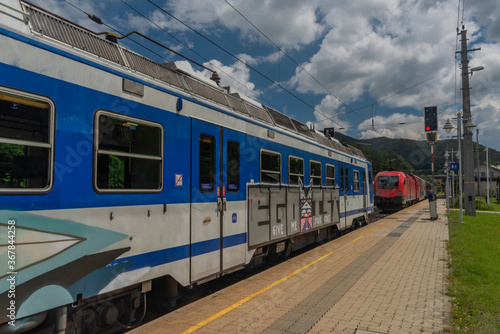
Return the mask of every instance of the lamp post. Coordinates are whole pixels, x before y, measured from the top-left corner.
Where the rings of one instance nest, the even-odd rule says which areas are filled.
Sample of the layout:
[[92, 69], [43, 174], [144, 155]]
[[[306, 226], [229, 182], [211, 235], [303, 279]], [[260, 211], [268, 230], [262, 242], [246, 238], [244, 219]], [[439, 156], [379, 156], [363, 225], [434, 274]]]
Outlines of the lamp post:
[[[461, 129], [462, 117], [462, 113], [459, 111], [457, 114], [457, 134], [458, 146], [458, 150], [456, 155], [459, 161], [459, 199], [460, 219], [460, 223], [463, 223], [463, 219], [462, 196], [462, 166], [461, 143], [461, 135], [462, 137]], [[454, 128], [449, 119], [448, 120], [443, 128], [448, 134]]]

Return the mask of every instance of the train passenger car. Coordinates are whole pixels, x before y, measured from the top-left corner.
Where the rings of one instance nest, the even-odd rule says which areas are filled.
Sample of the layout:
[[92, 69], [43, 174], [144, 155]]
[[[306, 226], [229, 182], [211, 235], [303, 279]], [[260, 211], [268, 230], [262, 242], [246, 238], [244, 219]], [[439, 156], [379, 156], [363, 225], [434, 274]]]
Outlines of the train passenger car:
[[424, 180], [414, 175], [398, 171], [386, 171], [378, 173], [375, 177], [374, 192], [375, 190], [375, 206], [381, 210], [390, 211], [398, 210], [416, 203], [426, 198], [428, 183]]
[[0, 290], [0, 333], [95, 333], [130, 327], [141, 321], [148, 302], [165, 305], [174, 305], [180, 286], [192, 286], [259, 262], [266, 255], [285, 254], [311, 243], [326, 239], [365, 221], [373, 209], [372, 168], [360, 150], [342, 144], [271, 108], [264, 106], [229, 87], [225, 87], [175, 63], [159, 64], [29, 3], [16, 0], [3, 0], [0, 4], [0, 173], [0, 255], [2, 259]]
[[415, 178], [416, 190], [416, 200], [417, 202], [421, 201], [425, 199], [430, 189], [430, 183], [415, 175], [413, 175], [414, 180]]

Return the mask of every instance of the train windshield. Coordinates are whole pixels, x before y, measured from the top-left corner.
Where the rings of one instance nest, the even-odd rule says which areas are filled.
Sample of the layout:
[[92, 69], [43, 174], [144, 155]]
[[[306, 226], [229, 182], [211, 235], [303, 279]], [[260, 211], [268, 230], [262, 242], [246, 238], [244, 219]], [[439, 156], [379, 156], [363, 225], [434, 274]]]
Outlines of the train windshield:
[[378, 189], [397, 189], [398, 187], [399, 176], [380, 176], [378, 179]]

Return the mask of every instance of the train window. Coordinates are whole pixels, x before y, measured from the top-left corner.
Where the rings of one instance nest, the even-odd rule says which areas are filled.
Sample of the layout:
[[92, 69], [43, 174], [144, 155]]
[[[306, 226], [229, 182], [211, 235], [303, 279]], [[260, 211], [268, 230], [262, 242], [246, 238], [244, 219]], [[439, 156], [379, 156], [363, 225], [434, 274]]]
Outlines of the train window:
[[345, 170], [345, 191], [348, 192], [350, 188], [349, 177], [349, 170], [347, 167]]
[[359, 184], [359, 171], [353, 171], [353, 187], [355, 192], [359, 192], [360, 189]]
[[304, 160], [301, 158], [290, 156], [289, 159], [289, 184], [292, 185], [298, 185], [299, 183], [299, 177], [303, 183], [304, 177]]
[[325, 174], [326, 180], [326, 186], [335, 186], [335, 167], [332, 165], [326, 164], [326, 169], [325, 167], [326, 176]]
[[201, 192], [213, 192], [215, 189], [216, 164], [215, 149], [216, 143], [214, 137], [209, 135], [201, 134], [199, 140], [199, 188]]
[[340, 178], [341, 176], [340, 184], [340, 188], [343, 193], [344, 189], [344, 169], [342, 166], [340, 169]]
[[278, 153], [263, 150], [261, 151], [260, 170], [260, 183], [268, 183], [275, 184], [281, 182], [281, 155]]
[[310, 184], [313, 185], [321, 185], [322, 182], [321, 177], [322, 167], [320, 162], [312, 161], [310, 161]]
[[227, 144], [227, 188], [229, 192], [238, 192], [240, 188], [240, 143], [232, 141], [228, 141]]
[[96, 114], [97, 141], [95, 181], [97, 190], [104, 192], [158, 192], [162, 190], [163, 151], [162, 147], [163, 129], [159, 124], [102, 111]]
[[54, 138], [53, 134], [54, 126], [54, 106], [49, 100], [23, 93], [19, 93], [4, 88], [0, 92], [0, 193], [46, 192], [53, 186], [52, 178]]
[[399, 176], [379, 176], [378, 179], [378, 189], [398, 189]]

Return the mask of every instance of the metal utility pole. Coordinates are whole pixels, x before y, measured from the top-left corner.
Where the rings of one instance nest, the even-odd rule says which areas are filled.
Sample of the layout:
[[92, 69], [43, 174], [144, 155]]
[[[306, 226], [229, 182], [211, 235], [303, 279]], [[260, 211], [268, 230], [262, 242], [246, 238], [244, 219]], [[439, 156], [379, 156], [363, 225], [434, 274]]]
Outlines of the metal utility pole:
[[486, 176], [487, 182], [486, 186], [487, 196], [487, 205], [490, 205], [490, 189], [489, 185], [490, 181], [489, 176], [489, 159], [488, 146], [486, 146]]
[[459, 199], [460, 223], [463, 223], [463, 219], [462, 190], [462, 182], [463, 184], [462, 175], [462, 166], [463, 168], [462, 160], [461, 143], [462, 131], [461, 127], [463, 118], [461, 112], [457, 112], [457, 126], [458, 146], [458, 150], [457, 154], [459, 163]]
[[471, 127], [472, 121], [470, 105], [469, 69], [468, 64], [469, 63], [468, 56], [468, 51], [475, 51], [480, 49], [467, 50], [467, 42], [466, 31], [462, 25], [462, 31], [458, 33], [461, 35], [461, 50], [462, 82], [463, 110], [463, 125], [464, 123], [463, 136], [464, 143], [463, 147], [464, 157], [465, 209], [465, 214], [471, 216], [476, 216], [475, 186], [474, 177], [474, 165], [473, 150], [472, 131]]
[[481, 197], [481, 188], [480, 169], [480, 156], [479, 137], [479, 129], [475, 129], [478, 131], [476, 131], [477, 137], [476, 136], [477, 142], [477, 150], [476, 148], [477, 154], [477, 169], [478, 187], [478, 196]]

